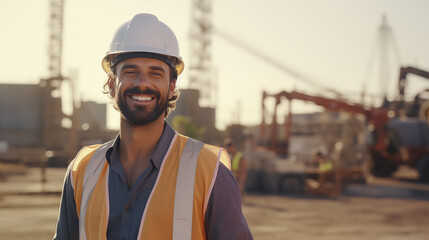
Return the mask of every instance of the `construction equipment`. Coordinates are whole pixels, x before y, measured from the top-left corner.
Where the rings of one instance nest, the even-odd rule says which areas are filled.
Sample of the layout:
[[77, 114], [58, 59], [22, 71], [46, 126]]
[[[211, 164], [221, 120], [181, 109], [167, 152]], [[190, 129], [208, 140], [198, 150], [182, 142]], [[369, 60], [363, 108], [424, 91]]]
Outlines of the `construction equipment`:
[[234, 142], [241, 151], [243, 151], [244, 157], [247, 163], [247, 176], [245, 186], [246, 191], [253, 191], [270, 193], [275, 194], [292, 194], [297, 193], [303, 190], [305, 185], [305, 167], [303, 163], [295, 161], [294, 157], [286, 158], [283, 156], [279, 156], [273, 151], [267, 148], [262, 147], [257, 144], [259, 137], [255, 134], [247, 132], [249, 129], [242, 125], [238, 124], [229, 125], [225, 132], [226, 136], [233, 139]]
[[[272, 150], [278, 154], [285, 155], [289, 155], [289, 144], [291, 132], [292, 114], [292, 100], [300, 100], [313, 103], [333, 112], [338, 112], [343, 111], [357, 114], [361, 114], [370, 119], [372, 119], [374, 125], [383, 125], [382, 121], [386, 121], [385, 116], [387, 116], [386, 111], [377, 109], [368, 110], [362, 105], [349, 103], [345, 101], [326, 98], [324, 97], [310, 95], [296, 91], [290, 92], [283, 91], [277, 94], [270, 95], [264, 91], [262, 101], [262, 119], [260, 127], [260, 136], [266, 136], [266, 126], [266, 109], [265, 102], [268, 97], [272, 97], [275, 98], [275, 103], [273, 117], [272, 115], [271, 131], [268, 144], [265, 144]], [[288, 107], [289, 111], [286, 118], [284, 130], [285, 142], [278, 144], [277, 135], [278, 130], [277, 117], [277, 108], [283, 98], [289, 101]]]
[[[369, 107], [359, 104], [349, 103], [344, 100], [331, 99], [318, 96], [314, 96], [298, 92], [282, 92], [272, 95], [265, 93], [263, 95], [262, 111], [265, 112], [265, 106], [264, 102], [267, 97], [274, 97], [276, 100], [272, 122], [270, 139], [268, 144], [269, 148], [279, 154], [288, 155], [292, 117], [290, 103], [293, 99], [297, 99], [314, 103], [331, 111], [344, 111], [356, 114], [363, 115], [365, 118], [370, 140], [367, 144], [369, 154], [371, 158], [370, 167], [372, 173], [378, 176], [389, 176], [396, 171], [399, 165], [407, 165], [418, 169], [420, 180], [425, 181], [429, 180], [429, 127], [425, 119], [398, 117], [400, 112], [405, 112], [404, 107], [396, 102], [392, 104], [394, 106], [385, 105], [379, 108]], [[289, 112], [286, 119], [284, 130], [285, 139], [284, 143], [279, 145], [277, 139], [277, 107], [280, 103], [281, 98], [289, 99]], [[401, 68], [399, 84], [401, 97], [404, 94], [405, 78], [407, 73], [414, 73], [424, 77], [428, 76], [427, 72], [416, 68], [409, 67], [405, 68]], [[260, 131], [260, 135], [264, 137], [266, 129], [265, 116], [263, 113]], [[425, 109], [422, 110], [427, 112], [427, 105], [424, 104]]]
[[399, 101], [391, 103], [398, 118], [389, 125], [397, 127], [396, 128], [395, 134], [400, 136], [401, 141], [396, 143], [403, 155], [399, 163], [405, 163], [410, 166], [416, 168], [419, 174], [419, 179], [423, 181], [429, 181], [429, 107], [429, 99], [422, 97], [427, 90], [427, 89], [416, 94], [413, 101], [407, 103], [405, 99], [405, 93], [408, 74], [413, 74], [424, 78], [429, 79], [429, 71], [410, 66], [400, 68], [398, 85]]
[[[246, 189], [251, 190], [260, 190], [271, 193], [296, 193], [304, 190], [309, 179], [315, 176], [318, 180], [318, 193], [326, 195], [339, 194], [345, 182], [365, 182], [365, 170], [363, 165], [365, 149], [363, 131], [365, 125], [363, 120], [352, 118], [333, 118], [328, 114], [329, 119], [321, 119], [322, 114], [307, 116], [312, 119], [306, 123], [302, 123], [303, 118], [292, 126], [291, 100], [298, 100], [308, 101], [327, 108], [332, 112], [347, 111], [358, 115], [367, 116], [379, 114], [380, 111], [370, 111], [358, 104], [351, 104], [343, 101], [314, 96], [294, 91], [290, 92], [283, 91], [279, 93], [271, 95], [265, 92], [263, 93], [262, 108], [263, 113], [259, 131], [255, 136], [257, 142], [253, 148], [245, 153], [245, 157], [248, 161], [248, 177]], [[314, 153], [322, 144], [332, 152], [336, 160], [336, 169], [329, 171], [321, 171], [316, 167], [311, 167], [314, 163]], [[289, 101], [289, 108], [283, 129], [277, 124], [277, 108], [283, 98]], [[269, 131], [267, 131], [265, 101], [269, 98], [275, 98], [275, 104]], [[229, 136], [233, 136], [229, 128]]]
[[[265, 101], [269, 98], [274, 98], [275, 102], [268, 139], [260, 144], [281, 156], [296, 156], [298, 162], [306, 162], [304, 173], [307, 179], [312, 178], [317, 180], [317, 187], [312, 187], [307, 189], [308, 191], [315, 192], [326, 195], [339, 194], [344, 183], [349, 182], [365, 182], [364, 155], [363, 126], [362, 122], [354, 117], [345, 117], [341, 118], [337, 116], [332, 117], [330, 113], [345, 112], [360, 115], [370, 118], [374, 115], [380, 115], [380, 111], [371, 111], [359, 104], [355, 104], [349, 103], [343, 100], [330, 99], [318, 96], [314, 96], [296, 91], [289, 92], [283, 91], [276, 94], [269, 94], [263, 91], [262, 108], [262, 118], [260, 129], [259, 136], [267, 136], [266, 132], [266, 110]], [[291, 141], [292, 129], [292, 100], [299, 100], [312, 103], [321, 106], [330, 111], [327, 115], [328, 119], [318, 123], [314, 115], [312, 121], [303, 127], [308, 129], [308, 137], [301, 141], [305, 146], [305, 154], [290, 152], [291, 145], [298, 140], [296, 136]], [[315, 167], [311, 167], [314, 163], [314, 156], [318, 148], [322, 147], [327, 150], [329, 158], [335, 160], [335, 168], [330, 171], [322, 171]], [[282, 99], [288, 100], [288, 112], [286, 115], [283, 130], [283, 140], [279, 141], [279, 126], [277, 122], [277, 111]], [[297, 123], [295, 123], [295, 134], [303, 135], [297, 132]], [[316, 129], [312, 130], [316, 125], [320, 125]], [[373, 123], [379, 125], [379, 122]]]
[[404, 101], [405, 91], [406, 82], [407, 78], [406, 78], [409, 73], [410, 75], [410, 73], [421, 77], [429, 79], [429, 72], [421, 69], [409, 66], [405, 67], [401, 67], [400, 69], [398, 86], [399, 88], [399, 96], [401, 101]]
[[407, 106], [405, 100], [405, 91], [407, 80], [408, 74], [413, 74], [424, 78], [429, 79], [429, 72], [415, 67], [408, 66], [406, 67], [401, 67], [399, 75], [398, 88], [399, 92], [398, 101], [395, 105], [394, 109], [400, 117], [410, 117], [429, 120], [429, 113], [428, 109], [429, 107], [429, 103], [428, 99], [421, 98], [421, 94], [428, 91], [426, 88], [423, 92], [419, 92], [414, 98], [413, 102]]

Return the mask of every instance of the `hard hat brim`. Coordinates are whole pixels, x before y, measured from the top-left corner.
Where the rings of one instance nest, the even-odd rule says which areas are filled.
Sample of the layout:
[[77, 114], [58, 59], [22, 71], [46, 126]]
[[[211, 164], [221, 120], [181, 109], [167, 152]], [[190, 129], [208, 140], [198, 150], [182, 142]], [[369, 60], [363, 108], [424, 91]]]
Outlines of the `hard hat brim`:
[[[177, 72], [177, 76], [178, 76], [183, 72], [184, 68], [184, 63], [182, 59], [177, 57], [168, 56], [156, 53], [148, 52], [141, 52], [140, 53], [144, 53], [153, 54], [153, 56], [149, 55], [145, 56], [143, 55], [139, 57], [144, 57], [158, 59], [163, 61], [162, 59], [155, 57], [153, 57], [154, 54], [159, 55], [164, 56], [168, 58], [173, 58], [176, 60], [173, 66], [167, 63], [170, 67], [173, 67], [175, 68]], [[122, 53], [120, 52], [116, 52], [118, 53], [110, 53], [105, 56], [102, 60], [102, 67], [105, 72], [110, 75], [110, 74], [114, 74], [111, 66], [112, 60], [118, 55]], [[130, 52], [122, 52], [125, 54], [129, 54]], [[127, 58], [120, 60], [122, 61], [129, 58]], [[138, 53], [140, 52], [132, 52], [133, 53]], [[119, 63], [118, 61], [115, 65]]]

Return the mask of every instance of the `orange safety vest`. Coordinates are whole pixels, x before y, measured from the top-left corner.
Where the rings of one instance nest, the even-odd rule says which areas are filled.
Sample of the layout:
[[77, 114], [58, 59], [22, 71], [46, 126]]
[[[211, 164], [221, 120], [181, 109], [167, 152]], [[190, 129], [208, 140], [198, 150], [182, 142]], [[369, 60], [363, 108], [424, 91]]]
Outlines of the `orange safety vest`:
[[[206, 239], [206, 234], [204, 226], [204, 219], [207, 206], [214, 183], [216, 179], [220, 162], [230, 169], [230, 161], [228, 155], [224, 149], [199, 142], [176, 133], [164, 158], [154, 186], [142, 215], [139, 232], [137, 239]], [[109, 215], [109, 190], [108, 186], [109, 166], [105, 158], [105, 154], [112, 142], [101, 145], [95, 145], [86, 147], [81, 150], [73, 161], [71, 167], [71, 178], [79, 221], [79, 232], [80, 239], [106, 239]]]

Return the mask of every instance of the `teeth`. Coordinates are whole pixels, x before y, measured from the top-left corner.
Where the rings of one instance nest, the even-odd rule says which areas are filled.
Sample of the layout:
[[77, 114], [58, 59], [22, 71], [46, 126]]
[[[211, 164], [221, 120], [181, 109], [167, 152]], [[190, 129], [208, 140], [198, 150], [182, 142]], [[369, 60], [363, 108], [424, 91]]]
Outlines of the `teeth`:
[[131, 99], [138, 101], [148, 101], [152, 100], [152, 97], [146, 96], [142, 96], [134, 95], [130, 97], [133, 98]]

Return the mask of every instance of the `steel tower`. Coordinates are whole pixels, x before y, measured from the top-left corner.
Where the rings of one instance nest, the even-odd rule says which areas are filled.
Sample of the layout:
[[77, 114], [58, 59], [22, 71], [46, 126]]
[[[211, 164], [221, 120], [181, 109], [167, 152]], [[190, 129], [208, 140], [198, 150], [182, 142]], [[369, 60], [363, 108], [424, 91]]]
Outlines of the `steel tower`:
[[215, 74], [212, 65], [212, 57], [211, 53], [212, 45], [212, 0], [192, 0], [191, 5], [191, 15], [190, 38], [190, 55], [189, 78], [189, 88], [194, 89], [198, 89], [200, 92], [200, 103], [204, 106], [214, 107], [216, 103], [216, 99], [217, 87], [215, 79]]

